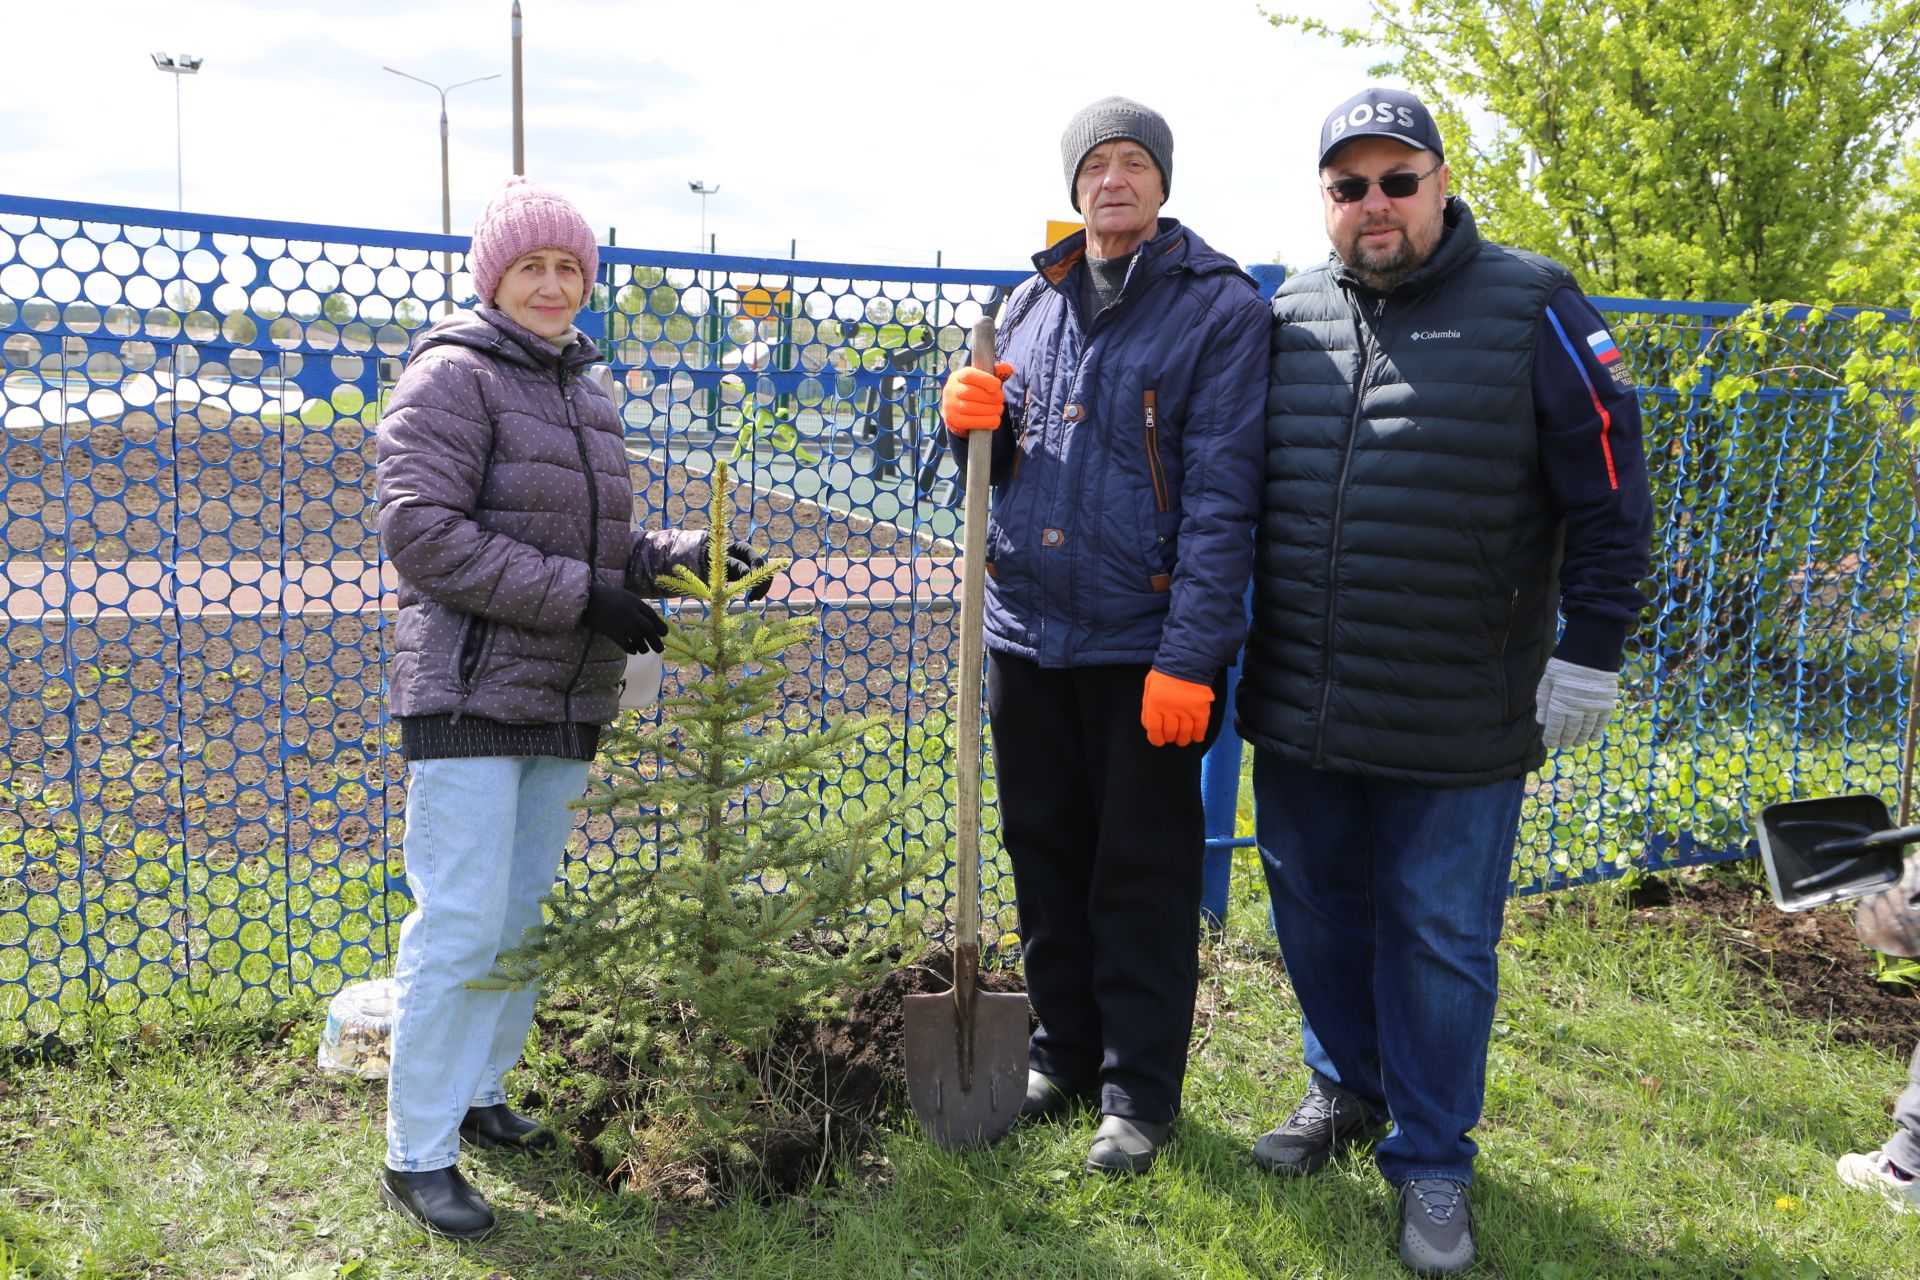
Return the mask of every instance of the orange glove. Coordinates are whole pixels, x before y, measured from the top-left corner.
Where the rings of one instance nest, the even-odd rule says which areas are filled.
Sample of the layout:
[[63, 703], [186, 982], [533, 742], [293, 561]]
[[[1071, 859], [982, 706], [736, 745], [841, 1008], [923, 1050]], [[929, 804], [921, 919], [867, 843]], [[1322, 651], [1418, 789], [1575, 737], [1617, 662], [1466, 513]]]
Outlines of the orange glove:
[[1157, 670], [1150, 670], [1145, 679], [1141, 719], [1150, 743], [1155, 746], [1186, 746], [1201, 741], [1206, 733], [1214, 694], [1210, 686], [1165, 675]]
[[950, 431], [957, 436], [973, 431], [991, 431], [999, 426], [1004, 412], [1005, 398], [1002, 382], [1015, 371], [1009, 363], [999, 363], [992, 374], [968, 365], [954, 371], [944, 385], [942, 397], [942, 415]]

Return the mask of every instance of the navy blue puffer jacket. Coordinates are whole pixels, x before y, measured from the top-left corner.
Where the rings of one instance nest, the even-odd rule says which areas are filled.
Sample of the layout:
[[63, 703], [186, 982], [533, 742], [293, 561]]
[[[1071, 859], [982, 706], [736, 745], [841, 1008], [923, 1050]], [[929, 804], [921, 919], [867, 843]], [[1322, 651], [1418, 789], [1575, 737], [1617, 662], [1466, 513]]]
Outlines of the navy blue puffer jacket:
[[1249, 276], [1173, 219], [1161, 219], [1157, 235], [1140, 247], [1119, 297], [1088, 326], [1079, 311], [1079, 279], [1086, 237], [1078, 232], [1033, 259], [1039, 273], [1017, 287], [1001, 314], [998, 357], [1015, 368], [1007, 384], [1008, 420], [994, 434], [994, 499], [988, 534], [987, 645], [1051, 668], [1147, 661], [1167, 675], [1206, 684], [1231, 663], [1244, 638], [1262, 460], [1269, 316]]

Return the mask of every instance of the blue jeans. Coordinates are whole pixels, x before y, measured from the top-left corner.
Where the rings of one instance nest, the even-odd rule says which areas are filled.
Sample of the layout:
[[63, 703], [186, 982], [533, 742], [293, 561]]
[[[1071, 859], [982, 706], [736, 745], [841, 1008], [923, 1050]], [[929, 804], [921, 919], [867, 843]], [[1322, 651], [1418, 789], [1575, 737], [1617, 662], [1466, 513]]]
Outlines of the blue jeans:
[[588, 763], [542, 756], [422, 760], [410, 763], [404, 851], [407, 882], [416, 904], [401, 926], [395, 975], [398, 991], [388, 1089], [387, 1166], [400, 1171], [429, 1171], [457, 1163], [459, 1125], [469, 1107], [505, 1103], [502, 1078], [521, 1056], [532, 1019], [537, 990], [473, 990], [464, 984], [489, 975], [497, 956], [521, 944], [527, 931], [542, 924], [541, 899], [551, 888], [576, 815], [566, 804], [584, 792]]
[[1482, 1115], [1488, 1047], [1497, 993], [1496, 943], [1501, 932], [1524, 779], [1463, 788], [1442, 788], [1376, 780], [1304, 768], [1261, 749], [1253, 761], [1257, 833], [1282, 953], [1303, 1014], [1303, 1057], [1310, 1070], [1393, 1119], [1393, 1129], [1375, 1152], [1380, 1172], [1391, 1184], [1432, 1176], [1470, 1181], [1477, 1146], [1467, 1135]]

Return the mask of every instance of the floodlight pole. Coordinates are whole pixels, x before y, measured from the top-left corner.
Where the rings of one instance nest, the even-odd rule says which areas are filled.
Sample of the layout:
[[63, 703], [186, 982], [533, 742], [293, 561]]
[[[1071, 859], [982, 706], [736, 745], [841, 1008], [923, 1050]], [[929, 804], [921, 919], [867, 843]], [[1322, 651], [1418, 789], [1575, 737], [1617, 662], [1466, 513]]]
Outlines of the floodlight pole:
[[514, 0], [512, 8], [511, 40], [512, 58], [512, 163], [514, 175], [525, 175], [524, 151], [522, 72], [522, 14], [519, 0]]
[[693, 180], [688, 183], [689, 189], [700, 197], [701, 205], [701, 231], [699, 243], [701, 252], [710, 252], [706, 231], [706, 203], [709, 196], [718, 192], [720, 184], [706, 185], [703, 180]]
[[197, 74], [205, 59], [185, 54], [174, 56], [156, 52], [150, 55], [156, 68], [173, 76], [176, 90], [176, 182], [177, 210], [184, 212], [183, 148], [182, 105], [181, 80], [183, 76]]

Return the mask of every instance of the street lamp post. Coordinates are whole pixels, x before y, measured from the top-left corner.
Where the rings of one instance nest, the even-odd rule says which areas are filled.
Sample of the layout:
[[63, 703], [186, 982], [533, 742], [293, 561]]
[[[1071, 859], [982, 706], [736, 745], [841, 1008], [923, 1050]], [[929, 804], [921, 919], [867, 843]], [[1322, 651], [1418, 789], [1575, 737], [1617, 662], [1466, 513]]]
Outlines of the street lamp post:
[[511, 25], [512, 69], [512, 126], [513, 172], [517, 175], [525, 175], [524, 151], [522, 75], [522, 14], [519, 0], [513, 0]]
[[156, 68], [173, 76], [176, 88], [176, 154], [177, 210], [184, 211], [183, 152], [180, 81], [183, 76], [196, 74], [204, 62], [203, 58], [185, 54], [172, 56], [156, 51], [150, 55]]
[[701, 201], [701, 228], [699, 248], [702, 252], [708, 251], [705, 214], [707, 197], [718, 192], [720, 184], [709, 186], [701, 180], [695, 180], [688, 183], [691, 191], [699, 196]]
[[[441, 109], [439, 119], [442, 201], [442, 233], [451, 235], [450, 171], [449, 162], [449, 130], [446, 97], [453, 89], [497, 78], [498, 72], [444, 86], [385, 65], [384, 70], [434, 89], [439, 96]], [[450, 276], [451, 272], [450, 253], [443, 252], [443, 275], [447, 277], [447, 303], [451, 305], [451, 293]]]

